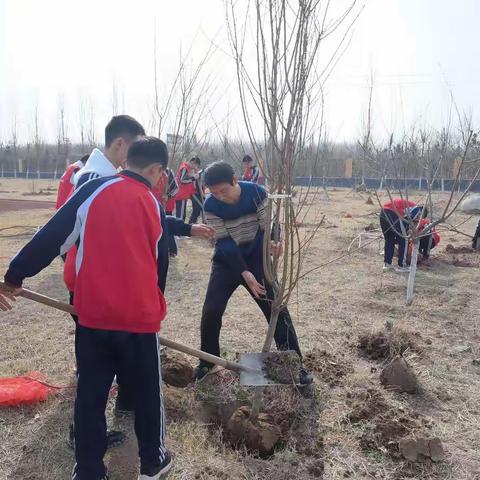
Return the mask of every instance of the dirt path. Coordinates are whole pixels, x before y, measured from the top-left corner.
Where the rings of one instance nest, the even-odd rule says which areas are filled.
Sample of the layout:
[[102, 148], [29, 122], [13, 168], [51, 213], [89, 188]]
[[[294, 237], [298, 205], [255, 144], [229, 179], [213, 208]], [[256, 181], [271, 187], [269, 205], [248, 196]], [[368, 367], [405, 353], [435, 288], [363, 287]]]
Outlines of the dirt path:
[[0, 212], [20, 211], [25, 210], [54, 208], [56, 203], [52, 201], [40, 200], [26, 200], [10, 199], [0, 198]]

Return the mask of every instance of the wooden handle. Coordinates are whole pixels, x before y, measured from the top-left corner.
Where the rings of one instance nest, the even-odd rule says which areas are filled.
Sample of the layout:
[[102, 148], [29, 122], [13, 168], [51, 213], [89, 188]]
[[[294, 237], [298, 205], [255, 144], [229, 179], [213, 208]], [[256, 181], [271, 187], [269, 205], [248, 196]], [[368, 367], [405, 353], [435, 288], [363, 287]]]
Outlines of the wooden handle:
[[200, 350], [192, 348], [187, 346], [168, 339], [160, 335], [160, 343], [165, 346], [200, 359], [213, 364], [218, 365], [230, 370], [238, 372], [243, 371], [254, 373], [258, 373], [258, 370], [247, 367], [235, 362], [229, 361]]
[[[253, 373], [258, 373], [258, 370], [243, 366], [238, 363], [229, 361], [202, 351], [195, 349], [160, 336], [160, 343], [165, 346], [200, 359], [213, 364], [218, 365], [230, 370], [238, 372], [241, 371], [245, 371]], [[20, 296], [27, 299], [52, 307], [70, 314], [76, 314], [75, 310], [73, 306], [57, 300], [30, 290], [22, 288]], [[5, 286], [4, 282], [0, 282], [0, 286]]]

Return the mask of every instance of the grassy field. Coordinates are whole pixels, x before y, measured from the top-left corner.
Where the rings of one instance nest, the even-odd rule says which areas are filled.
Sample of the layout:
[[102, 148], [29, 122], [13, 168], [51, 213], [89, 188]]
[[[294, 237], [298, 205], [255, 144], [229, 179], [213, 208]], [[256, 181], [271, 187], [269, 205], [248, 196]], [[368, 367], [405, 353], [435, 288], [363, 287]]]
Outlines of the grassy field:
[[[419, 269], [414, 304], [405, 308], [406, 277], [393, 273], [382, 274], [381, 243], [376, 241], [346, 253], [351, 241], [370, 224], [378, 225], [378, 206], [366, 204], [366, 198], [344, 191], [330, 191], [330, 201], [316, 199], [311, 212], [327, 216], [308, 253], [307, 267], [324, 266], [304, 279], [289, 304], [304, 354], [315, 374], [315, 388], [303, 395], [293, 387], [271, 388], [265, 396], [265, 408], [282, 427], [283, 443], [272, 457], [264, 459], [229, 445], [210, 405], [224, 407], [214, 410], [217, 415], [240, 400], [248, 402], [251, 392], [241, 391], [233, 378], [221, 374], [206, 393], [192, 387], [184, 389], [164, 386], [168, 415], [168, 445], [175, 455], [175, 466], [169, 478], [176, 479], [373, 479], [480, 479], [480, 378], [478, 268], [477, 254], [455, 254], [445, 251], [446, 245], [468, 246], [469, 238], [443, 231], [441, 243], [428, 264]], [[65, 440], [72, 413], [74, 393], [73, 323], [68, 315], [20, 299], [13, 312], [0, 314], [0, 376], [19, 375], [38, 370], [53, 384], [65, 387], [45, 403], [28, 408], [0, 409], [0, 480], [63, 480], [69, 476], [74, 457]], [[185, 239], [179, 241], [179, 256], [171, 262], [166, 295], [170, 310], [161, 330], [165, 336], [198, 347], [200, 315], [210, 268], [211, 247], [205, 242]], [[221, 340], [225, 356], [233, 360], [238, 352], [260, 351], [267, 324], [245, 290], [237, 290], [225, 314]], [[370, 352], [370, 358], [359, 347], [359, 337], [380, 332], [402, 351], [418, 376], [423, 390], [417, 394], [400, 394], [384, 389], [378, 379], [386, 359], [378, 352]], [[45, 223], [53, 210], [0, 211], [0, 266], [3, 273], [10, 259], [27, 240], [36, 227]], [[113, 480], [136, 479], [135, 442], [130, 420], [117, 420], [109, 413], [109, 425], [126, 429], [129, 437], [125, 445], [108, 453], [107, 460]], [[436, 463], [427, 460], [411, 463], [399, 457], [397, 443], [400, 438], [420, 435], [440, 438], [446, 451], [446, 460]], [[66, 301], [61, 262], [56, 259], [50, 267], [25, 283], [27, 287]], [[25, 195], [33, 192], [31, 181], [0, 180], [0, 198], [54, 200], [53, 195]], [[460, 228], [471, 234], [477, 220], [456, 212], [451, 223], [467, 222]], [[35, 189], [54, 187], [54, 181], [37, 182]], [[436, 205], [445, 204], [446, 194], [436, 194]]]

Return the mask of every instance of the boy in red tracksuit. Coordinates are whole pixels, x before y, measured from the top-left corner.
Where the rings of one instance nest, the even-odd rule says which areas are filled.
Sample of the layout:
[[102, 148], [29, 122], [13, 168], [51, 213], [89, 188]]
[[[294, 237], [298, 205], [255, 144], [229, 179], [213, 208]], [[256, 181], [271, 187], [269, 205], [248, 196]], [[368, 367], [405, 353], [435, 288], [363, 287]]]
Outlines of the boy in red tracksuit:
[[384, 204], [380, 214], [380, 224], [385, 241], [384, 254], [384, 264], [383, 271], [385, 272], [393, 269], [392, 264], [395, 249], [395, 245], [398, 245], [398, 266], [395, 271], [402, 272], [408, 272], [408, 268], [406, 265], [406, 258], [408, 243], [407, 235], [408, 227], [408, 223], [405, 217], [411, 208], [416, 207], [415, 203], [405, 199], [399, 198]]
[[81, 159], [74, 163], [69, 165], [60, 180], [58, 190], [57, 192], [56, 209], [59, 209], [67, 200], [74, 191], [74, 177], [77, 172], [82, 168], [83, 168], [89, 157], [89, 155], [84, 155]]
[[[152, 189], [153, 193], [159, 202], [161, 203], [165, 210], [166, 215], [171, 216], [175, 207], [175, 197], [179, 189], [177, 181], [174, 174], [170, 168], [167, 168], [166, 171], [157, 184]], [[169, 255], [172, 257], [176, 257], [178, 252], [174, 234], [170, 232], [168, 234], [168, 245]]]
[[[78, 316], [76, 328], [76, 356], [78, 371], [77, 397], [75, 403], [75, 450], [76, 464], [72, 473], [72, 480], [107, 480], [108, 476], [103, 460], [107, 445], [105, 411], [109, 392], [115, 375], [121, 374], [133, 395], [135, 418], [135, 430], [139, 444], [140, 470], [139, 480], [161, 479], [173, 465], [171, 457], [165, 446], [165, 427], [158, 334], [161, 322], [166, 313], [166, 304], [161, 289], [164, 279], [163, 255], [159, 255], [159, 245], [162, 235], [161, 209], [151, 191], [151, 184], [155, 184], [167, 166], [168, 154], [166, 145], [159, 139], [148, 137], [132, 143], [128, 151], [128, 169], [117, 175], [92, 180], [83, 185], [17, 255], [11, 262], [4, 279], [12, 294], [19, 294], [24, 279], [34, 276], [51, 263], [55, 257], [69, 249], [75, 242], [78, 246], [74, 303]], [[5, 297], [0, 291], [0, 308], [5, 307]]]
[[246, 181], [254, 183], [259, 183], [259, 175], [260, 173], [258, 167], [254, 163], [253, 159], [249, 155], [245, 155], [242, 160], [245, 169], [243, 175], [241, 179], [242, 181]]
[[188, 200], [195, 194], [196, 189], [195, 182], [198, 177], [197, 173], [197, 162], [199, 162], [198, 157], [194, 157], [188, 162], [183, 162], [177, 172], [176, 177], [179, 189], [175, 198], [176, 200], [176, 216], [184, 221], [186, 220], [186, 208]]
[[[430, 251], [439, 244], [440, 240], [440, 236], [433, 226], [428, 235], [422, 236], [419, 243], [419, 251], [422, 255], [425, 260], [429, 258]], [[431, 222], [428, 218], [423, 218], [419, 220], [418, 227], [418, 232], [422, 232]]]

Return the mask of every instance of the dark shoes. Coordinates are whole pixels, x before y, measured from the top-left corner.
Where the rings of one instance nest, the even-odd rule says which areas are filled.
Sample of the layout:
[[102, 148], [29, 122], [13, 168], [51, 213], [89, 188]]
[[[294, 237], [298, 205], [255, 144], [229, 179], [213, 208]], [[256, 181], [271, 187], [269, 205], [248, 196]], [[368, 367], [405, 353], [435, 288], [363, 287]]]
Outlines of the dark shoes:
[[309, 385], [313, 383], [313, 375], [309, 371], [304, 368], [306, 367], [301, 367], [299, 376], [300, 384], [303, 385]]
[[[107, 433], [107, 449], [116, 447], [120, 445], [124, 442], [125, 438], [124, 432], [120, 431], [113, 430], [109, 430]], [[69, 428], [69, 433], [67, 442], [70, 448], [75, 450], [74, 426], [72, 422]]]
[[[71, 480], [81, 480], [81, 479], [80, 475], [79, 477], [77, 469], [77, 465], [75, 465], [72, 472]], [[109, 480], [109, 477], [107, 471], [105, 471], [105, 473], [100, 477], [95, 478], [95, 480]], [[85, 479], [85, 476], [81, 477]]]
[[209, 367], [200, 365], [195, 368], [193, 373], [192, 380], [193, 382], [198, 383], [202, 382], [212, 371], [214, 367]]
[[170, 453], [167, 451], [165, 455], [165, 459], [161, 465], [155, 466], [141, 466], [140, 473], [138, 480], [159, 480], [166, 477], [171, 468], [173, 464], [173, 460]]

